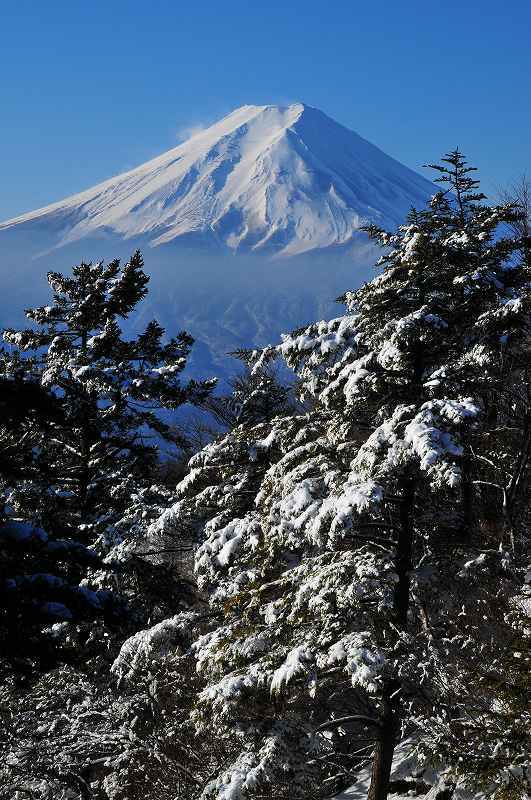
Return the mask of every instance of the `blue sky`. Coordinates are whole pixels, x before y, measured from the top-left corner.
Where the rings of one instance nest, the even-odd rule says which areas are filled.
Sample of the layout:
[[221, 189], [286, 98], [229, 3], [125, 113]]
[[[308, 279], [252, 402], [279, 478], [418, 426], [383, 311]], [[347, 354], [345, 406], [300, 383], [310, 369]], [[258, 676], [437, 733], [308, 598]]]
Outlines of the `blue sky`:
[[461, 0], [382, 0], [378, 2], [293, 0], [239, 1], [126, 0], [47, 0], [0, 0], [0, 220], [45, 205], [136, 165], [169, 148], [189, 129], [209, 124], [241, 104], [287, 103], [301, 101], [316, 106], [414, 169], [457, 145], [479, 166], [488, 194], [531, 170], [531, 62], [529, 44], [531, 5], [527, 0], [501, 2]]

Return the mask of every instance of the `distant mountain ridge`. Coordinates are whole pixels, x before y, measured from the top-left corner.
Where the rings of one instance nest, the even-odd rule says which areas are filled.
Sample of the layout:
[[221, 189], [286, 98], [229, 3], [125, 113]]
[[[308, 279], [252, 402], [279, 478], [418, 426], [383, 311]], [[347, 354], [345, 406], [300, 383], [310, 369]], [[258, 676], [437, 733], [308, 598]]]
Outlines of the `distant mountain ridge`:
[[142, 238], [151, 247], [177, 242], [193, 248], [198, 244], [235, 252], [291, 256], [355, 243], [360, 227], [370, 221], [392, 228], [402, 221], [411, 206], [423, 206], [433, 191], [433, 185], [353, 132], [339, 124], [315, 108], [299, 103], [287, 106], [243, 106], [210, 127], [149, 162], [57, 203], [0, 224], [0, 233], [7, 231], [47, 236], [49, 247], [58, 248], [89, 237], [118, 237], [125, 240]]

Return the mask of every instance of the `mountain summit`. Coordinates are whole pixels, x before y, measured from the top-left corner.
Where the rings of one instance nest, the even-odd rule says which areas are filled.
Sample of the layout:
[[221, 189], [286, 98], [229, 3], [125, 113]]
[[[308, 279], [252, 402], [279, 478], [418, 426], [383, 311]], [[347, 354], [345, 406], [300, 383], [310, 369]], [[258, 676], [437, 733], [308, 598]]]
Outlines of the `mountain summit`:
[[287, 106], [243, 106], [210, 127], [149, 162], [62, 201], [0, 224], [0, 230], [34, 231], [48, 236], [53, 248], [94, 236], [116, 235], [124, 239], [143, 237], [152, 247], [173, 242], [216, 245], [232, 251], [295, 255], [318, 249], [350, 244], [360, 227], [370, 221], [391, 228], [402, 222], [410, 206], [423, 206], [434, 189], [431, 183], [315, 108], [299, 103]]

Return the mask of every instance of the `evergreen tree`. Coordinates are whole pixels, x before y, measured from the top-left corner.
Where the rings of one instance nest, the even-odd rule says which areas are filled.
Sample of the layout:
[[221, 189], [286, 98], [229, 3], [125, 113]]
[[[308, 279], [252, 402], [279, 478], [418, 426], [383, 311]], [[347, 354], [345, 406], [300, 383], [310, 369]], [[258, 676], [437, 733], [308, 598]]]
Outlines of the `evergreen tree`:
[[229, 380], [230, 394], [208, 398], [205, 408], [223, 428], [233, 429], [239, 425], [249, 426], [263, 422], [267, 422], [278, 416], [287, 414], [295, 408], [293, 388], [289, 385], [283, 384], [270, 366], [259, 369], [250, 369], [250, 360], [252, 363], [252, 352], [240, 351], [234, 355], [245, 363], [246, 370]]
[[[0, 431], [0, 502], [0, 666], [8, 671], [27, 672], [33, 665], [43, 670], [54, 665], [59, 655], [51, 626], [62, 621], [78, 622], [103, 617], [110, 621], [116, 620], [122, 610], [120, 600], [107, 591], [92, 591], [79, 584], [88, 568], [104, 568], [103, 563], [96, 553], [74, 539], [61, 537], [61, 531], [54, 530], [50, 533], [23, 519], [13, 517], [7, 503], [11, 486], [17, 481], [35, 473], [35, 456], [31, 444], [36, 434], [49, 431], [60, 419], [60, 408], [54, 397], [38, 383], [26, 381], [19, 375], [13, 379], [0, 379], [0, 404], [2, 413]], [[64, 651], [62, 657], [69, 657]]]
[[231, 354], [243, 362], [244, 370], [227, 380], [228, 392], [213, 394], [209, 396], [198, 414], [191, 418], [179, 429], [184, 438], [189, 444], [189, 457], [223, 434], [241, 425], [249, 426], [271, 420], [276, 416], [293, 413], [298, 405], [295, 388], [288, 374], [283, 381], [276, 369], [270, 364], [261, 369], [251, 369], [253, 358], [253, 351], [241, 350]]
[[[215, 726], [221, 737], [242, 732], [240, 755], [207, 785], [204, 796], [323, 796], [349, 782], [372, 750], [369, 800], [383, 800], [389, 794], [393, 754], [401, 735], [427, 736], [434, 743], [439, 719], [451, 725], [475, 699], [456, 691], [467, 670], [456, 650], [472, 654], [470, 675], [489, 656], [500, 670], [514, 629], [509, 615], [494, 622], [481, 608], [494, 610], [498, 591], [509, 610], [521, 591], [529, 474], [529, 266], [519, 258], [520, 241], [499, 235], [500, 227], [518, 217], [513, 206], [486, 207], [461, 153], [453, 152], [436, 168], [450, 191], [436, 194], [425, 211], [414, 211], [394, 235], [372, 227], [368, 233], [385, 247], [381, 275], [345, 298], [349, 312], [341, 319], [308, 327], [262, 355], [259, 368], [280, 351], [316, 402], [308, 413], [230, 434], [196, 456], [192, 473], [177, 490], [184, 495], [202, 541], [195, 560], [199, 585], [210, 597], [212, 625], [192, 646], [207, 685], [200, 695], [195, 718], [201, 730]], [[510, 787], [521, 792], [512, 777], [492, 770], [489, 777], [500, 794]], [[181, 502], [161, 519], [161, 525], [183, 521]], [[487, 682], [482, 682], [481, 709], [495, 701]], [[525, 751], [521, 740], [514, 749], [521, 762]], [[430, 757], [446, 755], [434, 745]]]
[[[26, 314], [38, 328], [4, 332], [5, 340], [31, 356], [25, 359], [24, 366], [33, 379], [52, 390], [60, 400], [63, 418], [40, 444], [40, 471], [49, 489], [40, 499], [41, 507], [31, 509], [43, 524], [60, 521], [64, 528], [74, 530], [87, 542], [94, 542], [97, 536], [112, 537], [114, 524], [129, 506], [133, 481], [140, 487], [149, 485], [158, 457], [159, 444], [164, 441], [175, 447], [181, 444], [161, 417], [160, 410], [174, 409], [185, 403], [201, 403], [208, 396], [213, 381], [183, 383], [179, 380], [194, 340], [184, 332], [163, 344], [164, 331], [154, 320], [134, 340], [124, 341], [118, 322], [118, 318], [127, 318], [147, 292], [148, 276], [144, 273], [142, 256], [138, 251], [122, 269], [117, 259], [109, 264], [82, 264], [74, 268], [71, 277], [49, 272], [48, 280], [54, 293], [52, 305], [28, 310]], [[21, 361], [16, 354], [3, 363], [7, 375], [19, 367]], [[23, 488], [14, 500], [23, 509], [28, 496]], [[36, 505], [29, 497], [29, 507]]]
[[[187, 403], [204, 403], [214, 382], [180, 382], [193, 339], [184, 332], [164, 344], [164, 330], [155, 322], [150, 322], [143, 333], [128, 342], [122, 337], [118, 320], [129, 316], [146, 292], [147, 280], [141, 256], [138, 251], [122, 269], [118, 261], [107, 264], [82, 264], [74, 268], [70, 278], [53, 272], [47, 276], [54, 293], [52, 305], [26, 311], [35, 327], [21, 331], [5, 330], [4, 339], [18, 350], [2, 353], [2, 372], [5, 386], [15, 386], [45, 396], [55, 409], [52, 416], [26, 416], [22, 428], [9, 421], [2, 426], [2, 448], [19, 466], [18, 474], [5, 482], [8, 513], [3, 526], [3, 547], [10, 552], [5, 584], [10, 626], [31, 616], [35, 593], [43, 600], [34, 615], [35, 627], [42, 628], [44, 604], [53, 621], [92, 618], [96, 610], [104, 618], [111, 607], [112, 590], [118, 589], [132, 603], [130, 624], [141, 624], [158, 609], [162, 617], [179, 606], [178, 593], [187, 590], [178, 577], [161, 570], [156, 573], [145, 561], [109, 554], [123, 539], [130, 538], [160, 514], [169, 500], [167, 487], [154, 485], [161, 442], [178, 449], [180, 442], [159, 412]], [[120, 575], [110, 573], [109, 563], [121, 559]], [[59, 573], [51, 568], [52, 550], [54, 560], [63, 564]], [[79, 582], [89, 576], [91, 589]], [[16, 576], [16, 587], [10, 582], [12, 574]], [[25, 446], [20, 449], [21, 429]]]

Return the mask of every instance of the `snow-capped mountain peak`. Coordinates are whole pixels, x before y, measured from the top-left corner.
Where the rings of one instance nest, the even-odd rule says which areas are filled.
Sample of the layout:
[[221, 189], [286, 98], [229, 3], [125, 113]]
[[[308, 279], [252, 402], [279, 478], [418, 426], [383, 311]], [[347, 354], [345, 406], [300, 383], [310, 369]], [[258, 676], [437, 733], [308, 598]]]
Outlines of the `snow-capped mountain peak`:
[[389, 228], [402, 221], [411, 205], [423, 205], [433, 189], [432, 184], [313, 107], [298, 103], [287, 106], [242, 106], [213, 125], [151, 161], [60, 202], [0, 224], [0, 230], [33, 227], [52, 233], [56, 247], [94, 235], [114, 234], [124, 238], [145, 237], [153, 247], [174, 241], [216, 244], [234, 251], [264, 251], [288, 256], [350, 242], [361, 226], [371, 220]]

